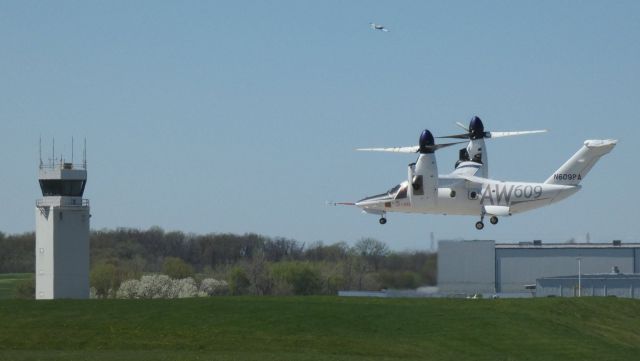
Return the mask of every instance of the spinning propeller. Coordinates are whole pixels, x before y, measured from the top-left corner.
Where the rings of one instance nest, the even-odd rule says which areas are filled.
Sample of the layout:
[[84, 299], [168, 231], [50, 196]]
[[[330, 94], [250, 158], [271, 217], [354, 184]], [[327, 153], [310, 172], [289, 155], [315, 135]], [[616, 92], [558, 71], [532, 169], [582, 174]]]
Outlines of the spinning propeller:
[[432, 134], [429, 130], [425, 129], [421, 134], [419, 140], [419, 145], [415, 146], [403, 147], [377, 148], [361, 148], [356, 150], [361, 151], [378, 151], [383, 152], [406, 153], [417, 153], [426, 154], [433, 153], [437, 150], [446, 147], [466, 142], [457, 142], [451, 143], [435, 144], [434, 138]]
[[484, 126], [480, 118], [475, 115], [470, 121], [468, 129], [463, 124], [456, 122], [457, 125], [466, 131], [466, 133], [446, 136], [438, 137], [439, 138], [468, 139], [474, 140], [478, 139], [487, 138], [495, 138], [530, 134], [543, 133], [548, 131], [546, 130], [518, 131], [506, 132], [490, 132], [484, 130]]

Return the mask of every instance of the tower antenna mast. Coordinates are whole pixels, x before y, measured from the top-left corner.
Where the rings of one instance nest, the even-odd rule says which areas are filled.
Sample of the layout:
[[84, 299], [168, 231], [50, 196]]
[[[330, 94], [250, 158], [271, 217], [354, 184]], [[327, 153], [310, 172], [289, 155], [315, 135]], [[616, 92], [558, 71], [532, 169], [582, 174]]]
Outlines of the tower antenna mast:
[[42, 155], [42, 140], [40, 135], [39, 142], [39, 158], [40, 164], [39, 163], [40, 170], [43, 166]]

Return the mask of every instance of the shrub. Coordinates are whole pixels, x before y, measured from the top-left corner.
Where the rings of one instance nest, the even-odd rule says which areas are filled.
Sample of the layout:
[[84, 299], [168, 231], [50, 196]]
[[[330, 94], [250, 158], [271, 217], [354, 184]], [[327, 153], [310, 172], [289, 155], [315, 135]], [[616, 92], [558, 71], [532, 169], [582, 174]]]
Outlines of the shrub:
[[229, 287], [231, 294], [235, 295], [239, 295], [246, 294], [250, 285], [250, 281], [247, 275], [245, 270], [241, 267], [237, 266], [232, 269], [229, 276]]
[[293, 293], [297, 295], [304, 295], [319, 294], [322, 289], [322, 283], [319, 271], [309, 263], [297, 262], [281, 262], [273, 266], [273, 272], [274, 276], [277, 280], [284, 281], [291, 286]]
[[392, 272], [388, 271], [384, 271], [379, 274], [379, 278], [380, 282], [382, 288], [403, 289], [414, 289], [420, 286], [420, 277], [417, 273], [409, 271]]
[[340, 275], [332, 275], [327, 278], [327, 293], [334, 295], [336, 295], [339, 291], [344, 289], [345, 287], [345, 282], [344, 278]]
[[118, 281], [117, 276], [117, 270], [114, 265], [105, 263], [101, 263], [93, 267], [90, 273], [90, 283], [91, 287], [95, 288], [95, 293], [97, 298], [107, 298], [112, 290], [116, 289]]
[[163, 273], [167, 275], [173, 279], [183, 279], [193, 277], [194, 273], [193, 267], [181, 259], [176, 257], [165, 257], [163, 264]]

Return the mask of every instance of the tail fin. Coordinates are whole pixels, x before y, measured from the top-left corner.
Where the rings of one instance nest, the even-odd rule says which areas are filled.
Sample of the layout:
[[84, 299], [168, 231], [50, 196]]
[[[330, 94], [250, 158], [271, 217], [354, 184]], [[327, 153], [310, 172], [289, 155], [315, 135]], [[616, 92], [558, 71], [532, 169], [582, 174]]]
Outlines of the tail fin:
[[604, 155], [610, 152], [618, 141], [609, 139], [607, 140], [586, 140], [582, 148], [578, 151], [555, 172], [544, 182], [547, 184], [572, 185], [577, 185], [587, 174], [599, 159]]

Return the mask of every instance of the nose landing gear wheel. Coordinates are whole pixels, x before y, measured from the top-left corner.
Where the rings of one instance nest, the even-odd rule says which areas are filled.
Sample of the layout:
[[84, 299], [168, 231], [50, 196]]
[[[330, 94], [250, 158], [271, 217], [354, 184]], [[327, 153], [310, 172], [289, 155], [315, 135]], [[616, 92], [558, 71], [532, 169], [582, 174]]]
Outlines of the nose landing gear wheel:
[[481, 230], [485, 227], [484, 226], [483, 222], [479, 221], [477, 223], [476, 221], [475, 227], [477, 230]]
[[386, 224], [387, 220], [387, 219], [383, 217], [379, 219], [379, 223], [382, 225]]
[[492, 216], [490, 219], [490, 223], [494, 225], [498, 223], [498, 218], [496, 216]]

